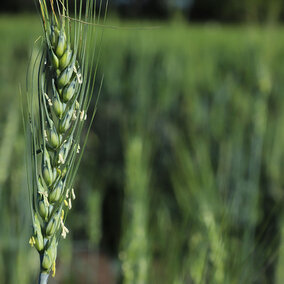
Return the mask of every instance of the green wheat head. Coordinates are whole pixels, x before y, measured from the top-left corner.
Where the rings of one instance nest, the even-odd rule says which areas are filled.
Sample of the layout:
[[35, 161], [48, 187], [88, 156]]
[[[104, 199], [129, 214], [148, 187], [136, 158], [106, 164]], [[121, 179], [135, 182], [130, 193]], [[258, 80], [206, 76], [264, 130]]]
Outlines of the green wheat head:
[[[37, 55], [32, 59], [27, 86], [27, 94], [25, 99], [24, 116], [26, 118], [28, 146], [28, 175], [33, 224], [33, 233], [30, 239], [30, 244], [36, 248], [40, 255], [41, 263], [41, 270], [40, 283], [45, 283], [51, 271], [55, 274], [55, 265], [58, 243], [61, 237], [65, 238], [68, 231], [65, 225], [66, 216], [72, 205], [75, 195], [73, 187], [74, 180], [86, 141], [83, 141], [83, 146], [80, 152], [80, 146], [82, 130], [87, 118], [87, 111], [90, 106], [95, 87], [95, 78], [99, 53], [97, 46], [98, 36], [96, 25], [100, 18], [102, 4], [99, 5], [99, 11], [96, 15], [96, 2], [89, 0], [80, 0], [79, 6], [75, 6], [74, 16], [69, 15], [68, 0], [48, 0], [39, 0], [39, 6], [44, 32], [44, 36]], [[93, 112], [87, 133], [93, 120], [96, 107], [93, 107]]]

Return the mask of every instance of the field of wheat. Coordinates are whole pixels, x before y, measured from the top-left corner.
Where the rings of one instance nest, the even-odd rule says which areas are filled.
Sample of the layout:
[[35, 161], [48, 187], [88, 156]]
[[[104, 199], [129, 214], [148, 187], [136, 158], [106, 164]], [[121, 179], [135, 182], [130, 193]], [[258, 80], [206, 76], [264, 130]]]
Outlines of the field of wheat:
[[[142, 22], [122, 22], [109, 18], [104, 29], [98, 73], [98, 82], [104, 78], [97, 112], [75, 184], [77, 198], [67, 222], [70, 233], [59, 249], [56, 279], [50, 279], [50, 283], [167, 283], [171, 284], [196, 283], [283, 283], [284, 247], [283, 234], [284, 160], [284, 28], [233, 27], [214, 25], [191, 25], [181, 22], [164, 23]], [[32, 230], [25, 169], [25, 145], [19, 93], [25, 92], [25, 82], [31, 47], [41, 34], [41, 26], [38, 18], [32, 15], [2, 16], [0, 18], [1, 53], [0, 70], [0, 96], [1, 100], [0, 129], [0, 283], [32, 283], [37, 277], [37, 256], [28, 243]]]

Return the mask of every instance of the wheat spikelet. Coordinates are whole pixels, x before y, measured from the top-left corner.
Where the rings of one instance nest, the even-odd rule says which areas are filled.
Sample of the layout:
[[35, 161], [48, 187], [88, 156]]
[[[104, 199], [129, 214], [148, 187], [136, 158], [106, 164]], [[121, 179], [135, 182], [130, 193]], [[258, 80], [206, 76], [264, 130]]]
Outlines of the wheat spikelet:
[[[65, 238], [69, 231], [64, 224], [67, 213], [72, 207], [72, 202], [75, 198], [73, 182], [82, 154], [79, 143], [83, 125], [87, 118], [86, 114], [93, 94], [97, 64], [93, 65], [97, 51], [93, 46], [91, 50], [89, 46], [95, 42], [97, 35], [92, 25], [83, 25], [80, 21], [82, 14], [82, 1], [80, 1], [79, 12], [77, 16], [77, 8], [75, 3], [75, 17], [78, 21], [71, 23], [68, 10], [68, 2], [39, 0], [40, 9], [45, 36], [39, 52], [31, 66], [31, 73], [26, 100], [28, 106], [26, 116], [29, 125], [27, 129], [29, 149], [28, 158], [28, 172], [33, 222], [33, 232], [29, 243], [39, 251], [41, 263], [41, 271], [39, 283], [47, 283], [48, 276], [52, 270], [55, 275], [55, 265], [58, 242], [61, 237]], [[84, 19], [92, 22], [96, 21], [95, 4], [92, 0], [86, 0]], [[95, 116], [93, 111], [91, 122]]]

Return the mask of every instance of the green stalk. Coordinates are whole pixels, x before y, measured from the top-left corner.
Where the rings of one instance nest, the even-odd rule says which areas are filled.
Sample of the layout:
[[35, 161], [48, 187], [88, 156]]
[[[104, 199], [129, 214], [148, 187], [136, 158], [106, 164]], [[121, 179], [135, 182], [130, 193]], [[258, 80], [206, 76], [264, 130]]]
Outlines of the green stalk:
[[39, 275], [38, 284], [46, 284], [48, 283], [49, 273], [47, 273], [41, 270], [43, 258], [43, 254], [40, 254], [40, 271]]
[[40, 272], [38, 284], [47, 284], [48, 282], [49, 274], [42, 272], [41, 274]]

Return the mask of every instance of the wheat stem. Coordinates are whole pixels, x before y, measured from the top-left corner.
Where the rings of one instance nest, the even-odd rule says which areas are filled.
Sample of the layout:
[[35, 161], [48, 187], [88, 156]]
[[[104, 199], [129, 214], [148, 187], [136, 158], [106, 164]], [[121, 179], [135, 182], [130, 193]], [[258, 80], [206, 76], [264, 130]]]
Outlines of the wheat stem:
[[43, 254], [41, 254], [39, 255], [40, 259], [40, 271], [39, 275], [38, 284], [47, 284], [48, 282], [49, 274], [51, 273], [43, 272], [41, 268], [42, 268]]
[[41, 274], [40, 272], [38, 284], [47, 284], [48, 282], [48, 280], [49, 274], [42, 272]]

